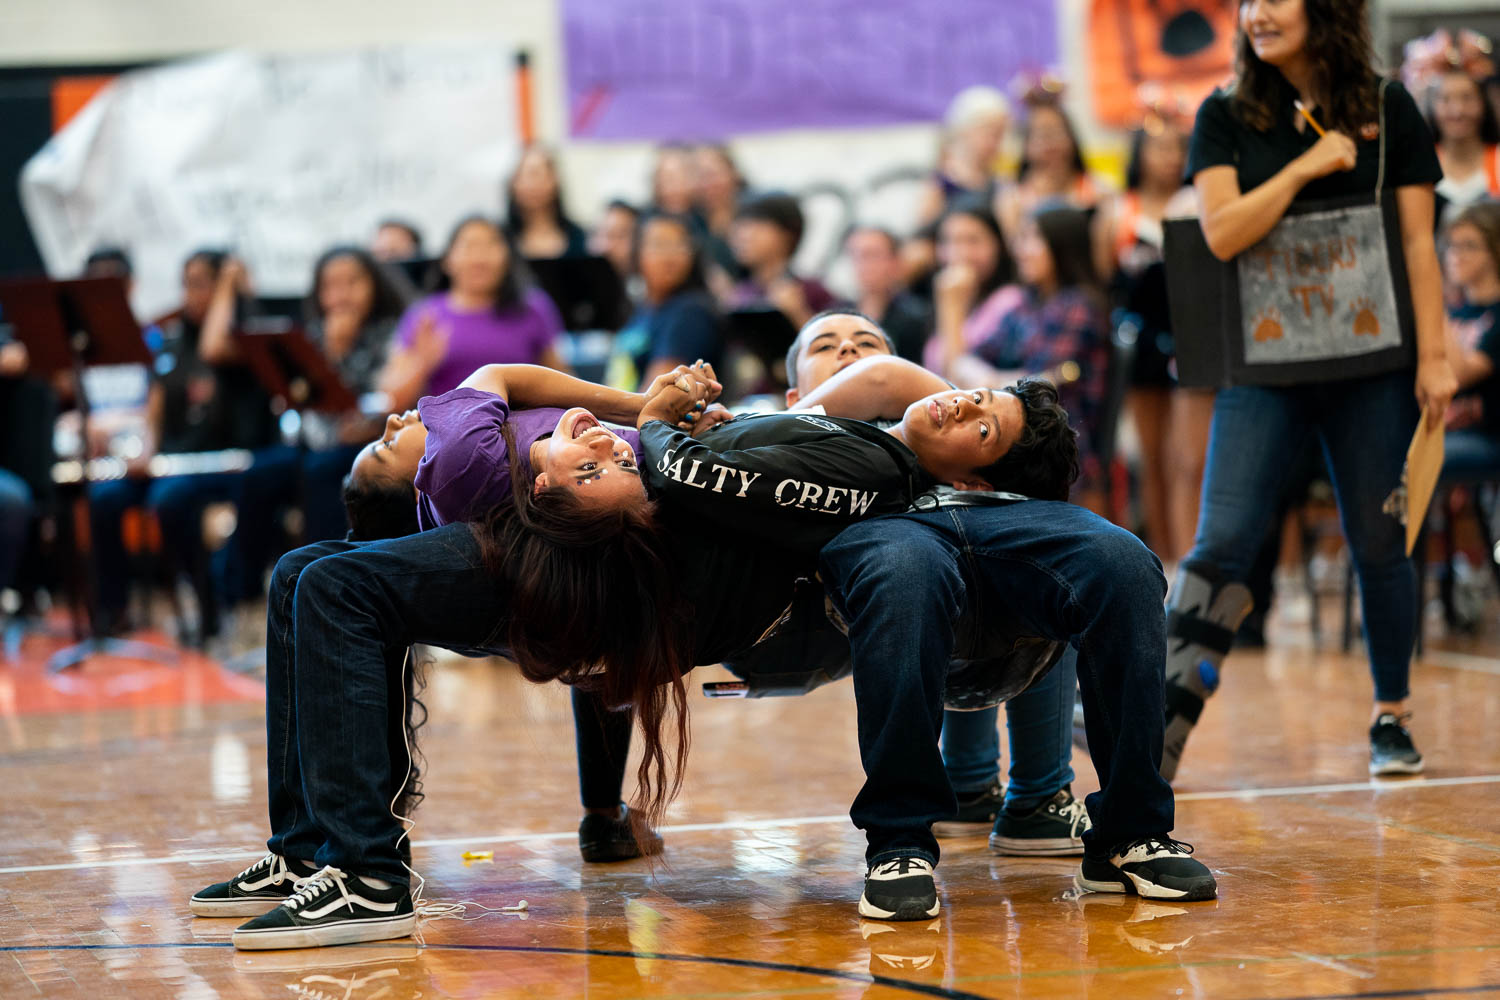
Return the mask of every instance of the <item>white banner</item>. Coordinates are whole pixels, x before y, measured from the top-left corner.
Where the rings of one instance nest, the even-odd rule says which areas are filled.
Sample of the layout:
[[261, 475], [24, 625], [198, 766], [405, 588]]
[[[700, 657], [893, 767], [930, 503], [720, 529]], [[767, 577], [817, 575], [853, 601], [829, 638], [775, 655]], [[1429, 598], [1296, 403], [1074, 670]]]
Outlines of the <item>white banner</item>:
[[24, 167], [21, 200], [50, 274], [76, 276], [89, 252], [100, 245], [121, 245], [133, 258], [137, 278], [133, 304], [141, 317], [157, 316], [180, 305], [180, 265], [189, 252], [204, 246], [228, 248], [246, 261], [260, 295], [298, 295], [308, 291], [315, 256], [337, 242], [367, 243], [378, 220], [389, 215], [408, 220], [423, 231], [425, 248], [436, 254], [453, 223], [468, 212], [500, 213], [502, 184], [519, 153], [512, 54], [504, 45], [486, 44], [419, 44], [341, 52], [288, 55], [229, 52], [125, 74], [100, 93]]

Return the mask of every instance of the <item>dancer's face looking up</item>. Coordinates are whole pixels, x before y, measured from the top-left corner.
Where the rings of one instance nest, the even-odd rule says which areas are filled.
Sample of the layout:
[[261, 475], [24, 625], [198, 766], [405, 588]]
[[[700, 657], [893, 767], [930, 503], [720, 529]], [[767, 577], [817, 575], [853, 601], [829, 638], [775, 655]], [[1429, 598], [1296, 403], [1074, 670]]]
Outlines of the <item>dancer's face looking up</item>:
[[940, 481], [964, 489], [989, 489], [992, 485], [975, 476], [975, 470], [991, 465], [1002, 457], [1020, 437], [1025, 427], [1025, 412], [1021, 401], [1010, 392], [984, 388], [969, 390], [950, 390], [933, 394], [910, 404], [896, 433], [917, 456], [923, 468]]
[[404, 481], [410, 483], [415, 476], [418, 465], [424, 453], [427, 431], [416, 410], [408, 410], [403, 413], [388, 415], [381, 438], [365, 446], [356, 457], [350, 474], [356, 482], [369, 482], [375, 480]]
[[585, 408], [572, 408], [563, 413], [550, 437], [539, 440], [532, 445], [530, 459], [536, 475], [535, 489], [562, 488], [576, 491], [579, 497], [602, 506], [616, 508], [645, 502], [645, 492], [635, 453], [628, 443], [604, 425]]

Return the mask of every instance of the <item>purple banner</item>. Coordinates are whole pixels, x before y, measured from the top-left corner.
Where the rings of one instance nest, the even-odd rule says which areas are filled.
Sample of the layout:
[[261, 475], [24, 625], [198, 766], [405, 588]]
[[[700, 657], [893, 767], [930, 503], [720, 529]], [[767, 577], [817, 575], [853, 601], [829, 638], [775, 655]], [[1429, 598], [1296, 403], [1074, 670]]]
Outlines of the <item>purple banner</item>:
[[1058, 62], [1056, 0], [669, 0], [562, 0], [571, 136], [594, 139], [707, 139], [735, 133], [804, 127], [856, 127], [940, 119], [953, 94], [974, 83], [1004, 87], [1017, 73], [1042, 71]]

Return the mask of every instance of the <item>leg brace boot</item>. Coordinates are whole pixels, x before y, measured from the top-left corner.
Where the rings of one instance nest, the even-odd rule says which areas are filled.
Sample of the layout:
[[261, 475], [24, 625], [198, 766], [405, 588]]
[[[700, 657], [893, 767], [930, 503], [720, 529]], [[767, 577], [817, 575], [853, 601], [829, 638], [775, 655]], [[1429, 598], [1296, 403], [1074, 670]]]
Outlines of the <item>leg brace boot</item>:
[[1165, 735], [1161, 773], [1170, 782], [1175, 776], [1188, 735], [1199, 719], [1205, 700], [1218, 688], [1220, 664], [1231, 647], [1236, 630], [1254, 606], [1249, 590], [1242, 583], [1225, 581], [1214, 564], [1197, 562], [1184, 564], [1179, 572], [1168, 609], [1165, 714]]

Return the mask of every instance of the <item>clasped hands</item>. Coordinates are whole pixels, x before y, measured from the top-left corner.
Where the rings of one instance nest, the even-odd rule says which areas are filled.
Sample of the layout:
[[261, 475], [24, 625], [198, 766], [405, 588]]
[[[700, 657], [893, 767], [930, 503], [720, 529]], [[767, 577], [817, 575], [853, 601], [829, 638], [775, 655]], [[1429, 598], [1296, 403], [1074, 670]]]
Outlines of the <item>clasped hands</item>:
[[637, 426], [642, 427], [652, 420], [662, 420], [698, 437], [708, 429], [733, 418], [728, 410], [716, 402], [723, 388], [710, 364], [700, 360], [691, 365], [680, 365], [656, 378], [644, 393], [646, 400], [639, 413]]

